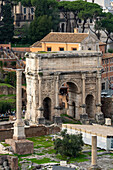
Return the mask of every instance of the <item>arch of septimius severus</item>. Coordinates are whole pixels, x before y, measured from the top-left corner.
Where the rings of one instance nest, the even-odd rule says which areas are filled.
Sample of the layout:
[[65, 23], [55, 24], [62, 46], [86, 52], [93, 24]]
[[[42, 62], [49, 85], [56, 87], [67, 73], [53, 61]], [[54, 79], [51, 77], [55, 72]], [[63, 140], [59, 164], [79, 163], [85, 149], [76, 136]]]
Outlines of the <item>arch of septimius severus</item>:
[[45, 119], [57, 122], [61, 121], [60, 120], [60, 115], [59, 94], [59, 90], [65, 83], [68, 87], [68, 103], [67, 114], [71, 116], [75, 117], [75, 119], [82, 119], [91, 118], [95, 119], [99, 122], [103, 119], [103, 115], [101, 111], [101, 56], [101, 52], [87, 51], [79, 51], [75, 52], [68, 52], [46, 53], [31, 53], [27, 54], [26, 59], [26, 71], [25, 69], [27, 88], [27, 102], [26, 119], [27, 119], [34, 123], [44, 123]]

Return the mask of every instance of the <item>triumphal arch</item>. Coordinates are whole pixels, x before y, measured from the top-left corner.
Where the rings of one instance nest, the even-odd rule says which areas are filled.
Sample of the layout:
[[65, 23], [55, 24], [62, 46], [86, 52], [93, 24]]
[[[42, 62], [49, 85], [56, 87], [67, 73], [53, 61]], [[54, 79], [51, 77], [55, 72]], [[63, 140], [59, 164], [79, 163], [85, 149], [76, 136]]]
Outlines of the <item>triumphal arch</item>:
[[[101, 119], [103, 115], [101, 111], [101, 68], [102, 70], [101, 63], [101, 56], [102, 56], [101, 52], [89, 51], [73, 51], [69, 52], [53, 52], [43, 53], [45, 52], [37, 53], [32, 53], [26, 54], [26, 69], [25, 69], [27, 88], [27, 103], [26, 118], [32, 122], [37, 123], [44, 123], [45, 119], [58, 122], [60, 121], [60, 113], [65, 112], [76, 119], [84, 119], [86, 118], [93, 119], [97, 118], [97, 120]], [[67, 107], [61, 108], [61, 101], [59, 101], [64, 94], [67, 101]], [[65, 89], [66, 93], [61, 95], [61, 89]]]

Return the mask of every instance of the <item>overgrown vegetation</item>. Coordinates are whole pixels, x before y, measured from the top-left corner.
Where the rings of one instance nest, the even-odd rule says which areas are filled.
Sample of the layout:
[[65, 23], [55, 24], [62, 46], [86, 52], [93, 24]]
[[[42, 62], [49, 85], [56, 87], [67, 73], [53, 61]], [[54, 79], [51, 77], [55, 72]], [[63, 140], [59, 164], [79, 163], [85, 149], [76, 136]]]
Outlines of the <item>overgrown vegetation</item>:
[[54, 147], [56, 151], [57, 155], [58, 153], [63, 156], [75, 157], [79, 154], [82, 149], [83, 144], [84, 144], [82, 139], [82, 135], [80, 134], [76, 135], [72, 134], [68, 134], [67, 131], [68, 130], [65, 130], [61, 132], [61, 137], [63, 138], [57, 138], [54, 143], [55, 147]]
[[109, 54], [110, 53], [113, 53], [113, 49], [108, 49]]

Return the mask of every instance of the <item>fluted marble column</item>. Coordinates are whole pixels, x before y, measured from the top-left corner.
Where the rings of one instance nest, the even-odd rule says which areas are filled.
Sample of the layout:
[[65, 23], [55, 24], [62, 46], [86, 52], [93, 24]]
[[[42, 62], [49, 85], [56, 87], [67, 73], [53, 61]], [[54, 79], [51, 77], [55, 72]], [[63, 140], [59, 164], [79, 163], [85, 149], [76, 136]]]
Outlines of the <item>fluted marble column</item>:
[[19, 140], [17, 139], [23, 139], [25, 138], [24, 127], [24, 123], [22, 119], [22, 70], [19, 70], [19, 68], [16, 72], [17, 83], [16, 84], [16, 117], [17, 119], [15, 123], [14, 124], [14, 132], [13, 139]]
[[82, 110], [82, 114], [80, 116], [81, 119], [87, 119], [88, 117], [87, 113], [86, 112], [86, 105], [85, 101], [86, 97], [85, 90], [86, 89], [85, 84], [86, 75], [84, 72], [82, 75], [82, 106], [81, 104]]
[[101, 71], [98, 71], [97, 74], [97, 99], [98, 103], [96, 105], [97, 109], [96, 114], [96, 120], [99, 124], [103, 124], [104, 122], [104, 116], [102, 112], [101, 111]]
[[59, 76], [57, 76], [56, 81], [56, 91], [55, 89], [56, 93], [56, 105], [55, 109], [56, 107], [56, 112], [55, 116], [58, 116], [56, 117], [60, 116], [60, 112], [59, 101]]
[[54, 123], [59, 124], [57, 123], [61, 123], [60, 111], [61, 109], [59, 105], [59, 75], [57, 75], [56, 80], [56, 88], [55, 93], [56, 97], [55, 95], [56, 99], [55, 110], [55, 116], [53, 118]]
[[99, 71], [97, 74], [97, 98], [98, 102], [97, 107], [97, 111], [98, 113], [101, 112], [101, 73]]
[[39, 90], [38, 88], [39, 96], [39, 101], [38, 114], [38, 123], [41, 124], [45, 124], [45, 119], [43, 115], [43, 111], [42, 102], [42, 87], [41, 89], [42, 81], [42, 76], [40, 75], [38, 76], [39, 84]]

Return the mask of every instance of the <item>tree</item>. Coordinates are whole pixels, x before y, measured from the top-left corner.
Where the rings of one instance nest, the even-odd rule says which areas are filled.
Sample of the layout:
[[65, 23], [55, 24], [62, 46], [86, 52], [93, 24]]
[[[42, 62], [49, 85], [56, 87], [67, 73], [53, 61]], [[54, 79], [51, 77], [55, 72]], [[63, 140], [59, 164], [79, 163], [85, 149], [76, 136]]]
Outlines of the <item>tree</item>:
[[13, 22], [14, 22], [11, 11], [11, 5], [10, 4], [6, 4], [2, 6], [2, 17], [3, 15], [2, 26], [0, 28], [0, 37], [1, 35], [0, 39], [0, 43], [9, 43], [11, 41], [14, 34], [14, 27]]
[[58, 8], [59, 10], [62, 14], [65, 19], [66, 23], [66, 32], [70, 32], [70, 28], [71, 30], [70, 25], [70, 11], [71, 13], [70, 7], [72, 3], [73, 2], [67, 1], [61, 1], [60, 3], [59, 1]]
[[82, 149], [83, 144], [82, 135], [80, 134], [76, 135], [70, 134], [71, 135], [67, 134], [67, 130], [65, 130], [61, 132], [62, 140], [61, 138], [57, 138], [54, 143], [54, 148], [56, 151], [56, 153], [58, 153], [62, 155], [63, 156], [76, 157], [78, 154]]
[[110, 13], [105, 13], [105, 17], [100, 21], [101, 23], [101, 27], [102, 29], [105, 33], [107, 37], [106, 41], [106, 45], [108, 43], [109, 39], [113, 41], [112, 35], [113, 31], [113, 15]]
[[82, 28], [82, 32], [85, 32], [85, 24], [87, 23], [88, 19], [96, 20], [102, 13], [102, 9], [101, 8], [98, 4], [87, 2], [84, 1], [84, 4], [82, 1], [82, 8], [84, 9], [80, 10], [80, 11], [78, 15], [79, 18], [83, 21]]
[[42, 15], [44, 16], [41, 16], [37, 18], [35, 18], [33, 22], [31, 22], [29, 30], [29, 38], [30, 38], [32, 43], [36, 42], [36, 41], [41, 39], [49, 33], [51, 29], [52, 21], [51, 17], [46, 15]]
[[47, 34], [49, 33], [52, 28], [55, 32], [58, 28], [59, 20], [59, 12], [57, 6], [58, 6], [58, 2], [55, 0], [22, 0], [22, 4], [26, 6], [34, 6], [35, 8], [35, 18], [30, 25], [29, 30], [29, 36], [30, 42], [32, 39], [32, 43], [41, 39]]

